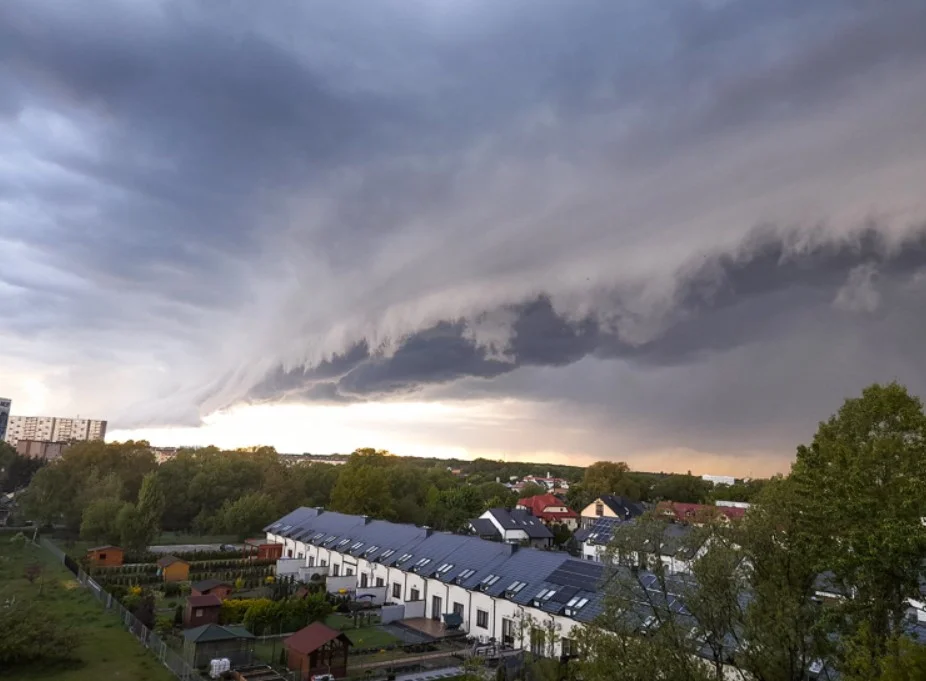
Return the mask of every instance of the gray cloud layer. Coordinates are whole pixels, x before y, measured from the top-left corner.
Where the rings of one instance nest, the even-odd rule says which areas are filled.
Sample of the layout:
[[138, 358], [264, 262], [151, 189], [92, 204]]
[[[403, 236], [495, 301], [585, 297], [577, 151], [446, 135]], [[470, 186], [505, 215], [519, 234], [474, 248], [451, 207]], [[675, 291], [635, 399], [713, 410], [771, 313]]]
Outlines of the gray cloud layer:
[[201, 414], [245, 400], [351, 401], [419, 394], [428, 398], [521, 396], [569, 403], [602, 423], [621, 412], [644, 441], [721, 450], [783, 446], [868, 380], [899, 378], [924, 391], [921, 347], [926, 215], [926, 40], [926, 6], [915, 0], [877, 6], [867, 2], [506, 2], [288, 2], [223, 8], [187, 2], [96, 2], [77, 9], [50, 2], [9, 0], [0, 7], [0, 273], [0, 366], [53, 383], [58, 408], [105, 413], [124, 426], [197, 422]]

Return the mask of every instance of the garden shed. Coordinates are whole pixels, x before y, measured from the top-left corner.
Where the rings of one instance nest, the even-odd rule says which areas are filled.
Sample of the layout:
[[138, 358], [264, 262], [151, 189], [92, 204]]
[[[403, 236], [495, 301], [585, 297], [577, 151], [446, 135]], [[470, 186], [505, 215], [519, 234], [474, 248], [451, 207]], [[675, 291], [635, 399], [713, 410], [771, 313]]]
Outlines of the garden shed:
[[111, 567], [123, 565], [124, 557], [123, 549], [117, 546], [109, 545], [104, 545], [88, 549], [86, 554], [87, 562], [94, 567]]
[[299, 677], [305, 681], [316, 675], [331, 674], [337, 677], [347, 676], [347, 664], [349, 648], [353, 644], [344, 633], [332, 628], [321, 622], [314, 622], [285, 639], [283, 644], [287, 651], [287, 665], [289, 669], [299, 673]]
[[211, 659], [228, 658], [233, 666], [251, 664], [253, 660], [255, 637], [242, 626], [232, 625], [220, 625], [212, 623], [184, 631], [183, 656], [189, 665], [200, 668], [207, 667]]

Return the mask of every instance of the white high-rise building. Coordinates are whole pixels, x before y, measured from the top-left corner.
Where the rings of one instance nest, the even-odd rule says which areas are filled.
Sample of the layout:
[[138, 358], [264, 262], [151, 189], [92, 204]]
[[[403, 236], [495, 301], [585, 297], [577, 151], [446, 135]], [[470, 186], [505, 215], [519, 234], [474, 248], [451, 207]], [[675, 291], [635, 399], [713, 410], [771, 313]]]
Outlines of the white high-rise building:
[[11, 404], [11, 400], [7, 398], [0, 398], [0, 441], [4, 440], [6, 436], [10, 414]]
[[105, 440], [107, 421], [84, 419], [78, 419], [38, 416], [18, 416], [14, 415], [9, 417], [9, 423], [5, 438], [11, 445], [15, 446], [19, 440], [32, 440], [56, 442], [95, 440]]

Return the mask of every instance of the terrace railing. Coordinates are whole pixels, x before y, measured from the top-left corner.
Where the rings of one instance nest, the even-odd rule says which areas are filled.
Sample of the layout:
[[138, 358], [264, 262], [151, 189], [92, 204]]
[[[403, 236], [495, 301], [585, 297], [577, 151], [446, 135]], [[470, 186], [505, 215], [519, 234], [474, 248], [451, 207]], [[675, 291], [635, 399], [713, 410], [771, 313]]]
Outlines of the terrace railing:
[[185, 661], [177, 652], [172, 649], [153, 631], [146, 626], [130, 612], [124, 608], [120, 602], [95, 581], [73, 560], [51, 541], [44, 537], [39, 540], [40, 545], [54, 556], [74, 574], [80, 584], [100, 602], [105, 610], [110, 611], [121, 620], [123, 627], [128, 631], [145, 647], [152, 652], [157, 659], [181, 681], [192, 681], [200, 678], [198, 672]]

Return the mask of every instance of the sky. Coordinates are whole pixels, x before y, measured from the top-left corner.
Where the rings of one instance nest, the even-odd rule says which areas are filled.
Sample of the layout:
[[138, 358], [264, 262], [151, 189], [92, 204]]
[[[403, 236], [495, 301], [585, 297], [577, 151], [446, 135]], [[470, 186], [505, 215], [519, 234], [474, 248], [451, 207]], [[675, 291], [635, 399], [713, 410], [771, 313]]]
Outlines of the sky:
[[46, 0], [0, 2], [0, 395], [13, 399], [13, 413], [108, 418], [110, 439], [146, 438], [155, 444], [275, 445], [280, 451], [326, 453], [373, 445], [401, 454], [498, 458], [580, 464], [621, 459], [637, 469], [759, 476], [786, 470], [798, 444], [809, 441], [818, 423], [871, 382], [900, 381], [926, 395], [926, 57], [926, 5], [920, 0], [778, 0], [507, 0], [278, 0], [272, 3], [102, 0], [76, 5]]

